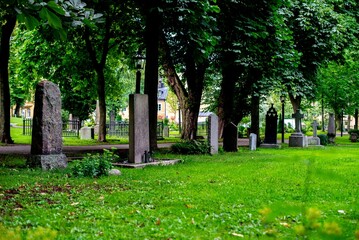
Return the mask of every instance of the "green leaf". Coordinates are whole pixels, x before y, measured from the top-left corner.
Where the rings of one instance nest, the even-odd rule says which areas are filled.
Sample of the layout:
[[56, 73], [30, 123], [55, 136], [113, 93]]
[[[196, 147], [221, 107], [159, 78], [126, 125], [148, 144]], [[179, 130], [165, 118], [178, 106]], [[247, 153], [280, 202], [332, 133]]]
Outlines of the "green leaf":
[[27, 29], [32, 30], [40, 24], [38, 20], [33, 16], [29, 14], [23, 13], [17, 16], [18, 21], [20, 22], [24, 22], [27, 28]]
[[47, 4], [49, 8], [50, 8], [57, 13], [61, 15], [65, 15], [65, 10], [63, 8], [53, 1], [49, 1], [51, 2], [47, 2], [49, 3]]
[[44, 7], [44, 8], [41, 9], [40, 13], [40, 17], [45, 20], [47, 20], [50, 26], [55, 29], [61, 29], [62, 27], [61, 19], [55, 14]]

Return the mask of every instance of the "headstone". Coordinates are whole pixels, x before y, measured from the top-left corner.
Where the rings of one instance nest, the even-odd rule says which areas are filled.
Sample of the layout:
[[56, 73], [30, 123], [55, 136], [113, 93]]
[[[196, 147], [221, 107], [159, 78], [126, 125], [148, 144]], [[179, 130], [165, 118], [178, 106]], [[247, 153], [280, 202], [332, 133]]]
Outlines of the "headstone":
[[308, 137], [308, 146], [321, 146], [320, 143], [320, 139], [317, 135], [317, 128], [319, 124], [318, 124], [316, 120], [314, 120], [312, 124], [313, 130], [313, 137]]
[[249, 148], [251, 151], [255, 151], [257, 146], [257, 135], [253, 133], [251, 133], [249, 137]]
[[308, 145], [308, 140], [301, 131], [301, 120], [304, 116], [304, 115], [300, 113], [300, 109], [298, 109], [297, 108], [296, 113], [292, 114], [292, 116], [295, 120], [295, 130], [296, 132], [292, 134], [291, 135], [289, 138], [289, 147], [307, 147]]
[[96, 103], [95, 116], [95, 122], [94, 131], [97, 136], [99, 132], [100, 113], [99, 101], [97, 99]]
[[67, 158], [62, 152], [62, 130], [61, 105], [61, 99], [59, 87], [54, 83], [45, 80], [39, 83], [36, 88], [35, 99], [35, 106], [34, 113], [32, 134], [31, 155], [28, 162], [30, 166], [41, 166], [43, 170], [48, 170], [56, 168], [63, 168], [67, 167]]
[[212, 113], [212, 114], [209, 115], [208, 120], [208, 140], [210, 147], [210, 153], [213, 154], [218, 154], [218, 116]]
[[169, 127], [168, 126], [164, 126], [163, 129], [163, 137], [167, 138], [166, 137], [168, 138], [169, 136]]
[[333, 144], [334, 143], [335, 143], [336, 132], [335, 125], [335, 120], [334, 115], [333, 113], [329, 113], [328, 131], [328, 142]]
[[69, 123], [69, 127], [68, 125], [69, 130], [73, 130], [73, 124], [72, 123], [73, 119], [73, 115], [71, 114], [69, 114], [69, 118], [68, 119]]
[[267, 112], [266, 116], [266, 120], [265, 136], [264, 143], [266, 144], [277, 144], [277, 125], [278, 117], [277, 112], [273, 106], [273, 103], [271, 107]]
[[92, 134], [93, 128], [87, 127], [82, 127], [79, 132], [80, 138], [81, 139], [85, 140], [89, 139], [93, 139], [93, 132]]
[[148, 161], [148, 154], [150, 150], [149, 139], [149, 122], [148, 99], [148, 95], [144, 94], [130, 94], [129, 101], [130, 99], [129, 106], [129, 163], [133, 163], [137, 164]]

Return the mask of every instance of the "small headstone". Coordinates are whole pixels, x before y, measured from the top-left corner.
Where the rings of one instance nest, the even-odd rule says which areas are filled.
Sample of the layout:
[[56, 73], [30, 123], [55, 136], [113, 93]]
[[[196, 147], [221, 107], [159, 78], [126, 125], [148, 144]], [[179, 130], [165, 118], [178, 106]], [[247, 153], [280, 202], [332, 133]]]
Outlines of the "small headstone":
[[100, 112], [99, 102], [97, 99], [96, 103], [95, 116], [95, 124], [94, 129], [95, 135], [98, 135], [99, 131], [100, 114]]
[[336, 132], [335, 125], [335, 120], [334, 115], [333, 113], [329, 113], [328, 131], [328, 142], [333, 144], [334, 143], [335, 143]]
[[169, 136], [169, 127], [168, 126], [164, 126], [163, 129], [163, 137], [168, 138]]
[[212, 113], [212, 114], [209, 115], [208, 120], [208, 141], [211, 148], [210, 151], [211, 154], [218, 154], [218, 116]]
[[53, 83], [46, 80], [39, 83], [36, 88], [34, 113], [32, 134], [31, 155], [28, 162], [29, 166], [36, 166], [41, 165], [43, 170], [48, 170], [56, 168], [63, 168], [67, 167], [67, 158], [62, 152], [62, 129], [61, 106], [61, 97], [59, 87]]
[[251, 151], [255, 151], [257, 146], [257, 135], [255, 133], [251, 133], [249, 137], [249, 148]]
[[92, 128], [88, 127], [82, 127], [79, 132], [80, 138], [81, 139], [85, 140], [88, 139], [93, 139]]
[[108, 175], [113, 175], [117, 176], [121, 175], [121, 171], [117, 169], [111, 169], [108, 173], [110, 174]]
[[289, 138], [289, 147], [307, 147], [308, 145], [308, 140], [301, 131], [301, 120], [304, 116], [304, 115], [300, 113], [300, 109], [298, 109], [297, 108], [296, 113], [292, 114], [292, 116], [295, 120], [295, 130], [296, 132], [292, 134], [291, 135]]
[[314, 120], [312, 124], [313, 130], [313, 137], [308, 137], [308, 146], [321, 146], [320, 143], [320, 139], [317, 135], [317, 130], [318, 124], [316, 120]]
[[273, 104], [272, 104], [270, 109], [267, 111], [266, 118], [265, 137], [263, 144], [259, 145], [262, 147], [267, 148], [277, 148], [281, 147], [277, 144], [277, 125], [278, 117], [277, 112], [273, 106]]

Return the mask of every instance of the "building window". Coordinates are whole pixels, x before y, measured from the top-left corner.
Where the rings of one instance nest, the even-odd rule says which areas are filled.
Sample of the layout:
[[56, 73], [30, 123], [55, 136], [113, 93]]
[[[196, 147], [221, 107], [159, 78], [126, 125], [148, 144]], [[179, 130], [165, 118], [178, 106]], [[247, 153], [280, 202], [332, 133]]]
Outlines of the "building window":
[[159, 103], [158, 106], [158, 111], [161, 111], [162, 109], [162, 104]]

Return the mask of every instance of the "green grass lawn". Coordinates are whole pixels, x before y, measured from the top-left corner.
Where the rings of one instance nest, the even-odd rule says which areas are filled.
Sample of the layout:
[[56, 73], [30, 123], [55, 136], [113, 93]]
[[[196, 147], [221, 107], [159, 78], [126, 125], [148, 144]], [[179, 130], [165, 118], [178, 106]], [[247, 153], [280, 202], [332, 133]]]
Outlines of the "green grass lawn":
[[359, 171], [359, 144], [344, 146], [331, 146], [321, 149], [295, 149], [291, 148], [273, 149], [260, 149], [252, 153], [243, 147], [236, 153], [228, 153], [211, 156], [179, 156], [167, 154], [157, 155], [163, 158], [181, 158], [183, 163], [172, 166], [147, 167], [143, 169], [121, 169], [123, 175], [97, 178], [75, 178], [71, 176], [71, 163], [67, 171], [46, 172], [36, 169], [0, 167], [0, 233], [0, 239], [6, 239], [7, 235], [20, 233], [29, 237], [39, 236], [55, 237], [59, 239], [263, 239], [271, 237], [279, 239], [359, 239]]

